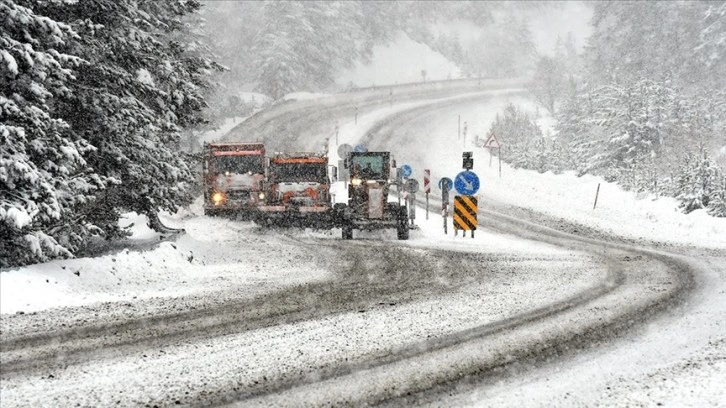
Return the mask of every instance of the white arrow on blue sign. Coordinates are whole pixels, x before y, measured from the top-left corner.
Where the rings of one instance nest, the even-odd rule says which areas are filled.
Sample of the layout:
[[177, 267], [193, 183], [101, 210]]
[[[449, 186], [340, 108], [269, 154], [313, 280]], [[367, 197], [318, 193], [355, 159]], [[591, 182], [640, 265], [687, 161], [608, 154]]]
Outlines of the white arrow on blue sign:
[[405, 178], [407, 178], [411, 176], [413, 172], [413, 170], [411, 166], [407, 164], [405, 164], [401, 166], [402, 176]]
[[459, 193], [463, 195], [471, 195], [476, 194], [480, 186], [480, 182], [478, 176], [474, 172], [470, 171], [463, 171], [458, 174], [455, 178], [454, 182], [454, 186]]
[[367, 148], [363, 145], [356, 145], [354, 149], [355, 152], [364, 153], [362, 152], [367, 152]]

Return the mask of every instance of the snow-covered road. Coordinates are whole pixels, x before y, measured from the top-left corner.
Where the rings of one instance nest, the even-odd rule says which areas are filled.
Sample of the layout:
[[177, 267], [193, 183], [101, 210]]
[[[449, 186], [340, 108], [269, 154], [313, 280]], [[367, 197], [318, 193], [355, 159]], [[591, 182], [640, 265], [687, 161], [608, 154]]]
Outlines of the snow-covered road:
[[[696, 311], [704, 321], [710, 316], [703, 306], [726, 307], [713, 298], [724, 289], [724, 253], [676, 246], [679, 255], [632, 247], [629, 238], [606, 233], [595, 234], [572, 221], [494, 202], [481, 212], [484, 226], [475, 239], [442, 235], [438, 214], [425, 221], [419, 209], [419, 229], [408, 242], [399, 242], [387, 233], [360, 233], [355, 241], [341, 241], [334, 232], [263, 231], [247, 223], [203, 217], [198, 210], [166, 220], [187, 230], [187, 234], [144, 251], [122, 251], [95, 258], [53, 262], [2, 274], [2, 339], [0, 395], [4, 406], [201, 405], [234, 403], [242, 405], [417, 404], [452, 405], [481, 404], [572, 405], [592, 400], [605, 405], [630, 403], [639, 383], [624, 381], [633, 392], [604, 394], [607, 382], [625, 376], [609, 361], [622, 350], [622, 341], [631, 342], [625, 349], [642, 362], [652, 362], [638, 352], [640, 326], [660, 335], [653, 322], [671, 327], [684, 315]], [[429, 145], [395, 141], [390, 129], [419, 127], [441, 118], [434, 113], [455, 104], [448, 95], [425, 109], [417, 101], [386, 108], [363, 107], [356, 123], [340, 121], [341, 142], [387, 146], [420, 168], [431, 154], [455, 158], [461, 150], [429, 135]], [[518, 93], [495, 93], [460, 99], [489, 116]], [[306, 119], [297, 113], [273, 118], [301, 134], [315, 126], [316, 117], [349, 111], [337, 105]], [[596, 360], [611, 376], [593, 381], [596, 371], [586, 365]], [[519, 389], [523, 384], [537, 390], [537, 400]], [[724, 351], [723, 343], [710, 358], [718, 362]], [[692, 293], [707, 295], [707, 301], [693, 302]], [[43, 289], [45, 298], [21, 293]], [[708, 388], [707, 396], [718, 399], [719, 390]], [[542, 386], [555, 377], [560, 387]], [[591, 381], [584, 387], [578, 371]], [[659, 401], [643, 398], [646, 406]], [[698, 333], [720, 333], [718, 328]], [[703, 257], [695, 261], [692, 251]]]

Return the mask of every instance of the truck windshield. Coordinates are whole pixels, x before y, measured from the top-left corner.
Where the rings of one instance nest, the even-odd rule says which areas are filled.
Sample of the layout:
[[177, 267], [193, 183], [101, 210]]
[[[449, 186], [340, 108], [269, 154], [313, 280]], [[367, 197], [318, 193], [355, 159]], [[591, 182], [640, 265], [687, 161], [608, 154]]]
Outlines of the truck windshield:
[[227, 173], [225, 172], [240, 174], [250, 173], [257, 174], [262, 174], [264, 173], [262, 157], [257, 155], [233, 156], [216, 156], [214, 164], [217, 173]]
[[327, 182], [327, 166], [323, 163], [283, 163], [274, 165], [274, 172], [276, 181], [281, 182], [315, 182], [323, 184]]
[[352, 166], [352, 175], [363, 179], [380, 180], [387, 179], [388, 175], [386, 171], [387, 170], [384, 165], [384, 156], [365, 155], [363, 156], [355, 156], [351, 158]]

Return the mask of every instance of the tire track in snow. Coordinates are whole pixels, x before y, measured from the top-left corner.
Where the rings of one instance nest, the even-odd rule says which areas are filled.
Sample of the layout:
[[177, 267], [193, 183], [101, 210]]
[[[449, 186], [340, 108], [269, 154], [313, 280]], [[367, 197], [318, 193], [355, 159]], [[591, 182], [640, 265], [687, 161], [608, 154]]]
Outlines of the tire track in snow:
[[[302, 397], [323, 404], [327, 395], [335, 395], [343, 404], [417, 404], [460, 385], [462, 379], [474, 384], [484, 378], [501, 375], [505, 368], [526, 363], [540, 363], [552, 358], [561, 358], [575, 350], [586, 348], [601, 341], [616, 338], [635, 325], [644, 322], [684, 300], [693, 288], [695, 269], [688, 261], [670, 254], [568, 234], [490, 210], [481, 209], [486, 215], [487, 227], [500, 232], [588, 253], [605, 258], [608, 265], [609, 276], [597, 285], [570, 298], [536, 310], [492, 324], [484, 325], [439, 339], [416, 343], [392, 356], [358, 364], [342, 365], [332, 370], [316, 372], [312, 379], [303, 377], [299, 383], [289, 382], [272, 386], [268, 385], [259, 391], [236, 392], [234, 397], [226, 396], [214, 402], [218, 404], [236, 402], [241, 404], [291, 402]], [[638, 281], [638, 275], [650, 267], [666, 272], [671, 281], [661, 284], [664, 278], [655, 272], [653, 285], [660, 290], [649, 294], [644, 289], [641, 301], [628, 304], [612, 304], [608, 306], [619, 308], [620, 312], [599, 321], [580, 321], [580, 327], [545, 337], [507, 354], [466, 364], [464, 369], [459, 365], [451, 363], [458, 369], [448, 371], [446, 364], [431, 363], [432, 369], [417, 373], [408, 371], [402, 366], [413, 361], [429, 359], [466, 344], [482, 343], [488, 337], [508, 331], [525, 330], [539, 322], [552, 320], [602, 299], [627, 284], [632, 285]], [[365, 142], [374, 145], [377, 139], [388, 139], [395, 136], [394, 130], [414, 120], [420, 114], [482, 99], [488, 97], [475, 96], [461, 100], [436, 102], [428, 106], [414, 108], [388, 117], [378, 122], [367, 132]], [[367, 392], [350, 392], [351, 379], [362, 373], [368, 376], [386, 377], [398, 368], [408, 380], [399, 382], [394, 386], [379, 383]], [[324, 396], [319, 398], [304, 390], [309, 386]]]
[[[608, 278], [585, 291], [566, 299], [502, 321], [482, 325], [441, 338], [413, 343], [388, 356], [380, 356], [354, 364], [341, 364], [329, 369], [237, 390], [220, 389], [192, 400], [193, 404], [224, 404], [238, 402], [243, 404], [285, 402], [314, 401], [319, 397], [324, 401], [359, 404], [418, 402], [462, 384], [462, 379], [475, 382], [483, 378], [507, 375], [506, 370], [528, 361], [544, 361], [550, 358], [560, 358], [574, 348], [585, 347], [618, 335], [633, 325], [643, 321], [680, 300], [692, 285], [692, 268], [684, 261], [667, 255], [572, 236], [493, 213], [491, 227], [504, 232], [587, 252], [608, 258], [609, 272]], [[3, 341], [3, 376], [53, 365], [62, 366], [113, 356], [179, 341], [195, 341], [262, 327], [318, 318], [326, 314], [344, 312], [398, 295], [410, 294], [410, 281], [392, 291], [371, 295], [368, 281], [349, 285], [349, 297], [330, 303], [324, 313], [314, 311], [319, 304], [311, 304], [309, 299], [328, 300], [313, 288], [307, 286], [291, 292], [282, 291], [272, 299], [288, 301], [286, 305], [273, 307], [261, 298], [218, 309], [190, 312], [115, 325], [65, 333], [63, 337], [50, 336]], [[627, 308], [603, 321], [586, 321], [572, 330], [541, 335], [528, 344], [526, 336], [513, 343], [516, 347], [495, 355], [476, 354], [478, 348], [487, 347], [492, 338], [503, 338], [575, 314], [627, 286], [639, 283], [635, 277], [641, 269], [656, 277], [661, 267], [652, 265], [652, 259], [668, 268], [673, 283], [658, 285], [663, 291]], [[360, 241], [343, 245], [331, 244], [330, 250], [370, 251], [350, 258], [351, 272], [391, 247], [404, 252], [395, 242]], [[432, 292], [429, 281], [423, 280], [416, 288], [421, 296], [434, 296], [451, 288], [438, 288]], [[128, 337], [121, 342], [113, 341], [119, 332]], [[13, 350], [18, 353], [15, 360], [5, 358]], [[367, 383], [360, 383], [363, 376], [373, 379]], [[625, 256], [642, 258], [634, 263]], [[410, 275], [420, 272], [420, 262]], [[301, 115], [290, 118], [292, 123], [301, 119]], [[477, 262], [476, 254], [466, 261]], [[400, 256], [401, 252], [391, 252], [391, 257]], [[417, 369], [414, 373], [406, 367], [412, 365]], [[387, 123], [394, 126], [396, 121], [389, 118]], [[330, 390], [337, 391], [329, 401]], [[429, 253], [434, 259], [441, 254]], [[350, 389], [351, 383], [361, 386]], [[47, 348], [57, 347], [54, 353]]]

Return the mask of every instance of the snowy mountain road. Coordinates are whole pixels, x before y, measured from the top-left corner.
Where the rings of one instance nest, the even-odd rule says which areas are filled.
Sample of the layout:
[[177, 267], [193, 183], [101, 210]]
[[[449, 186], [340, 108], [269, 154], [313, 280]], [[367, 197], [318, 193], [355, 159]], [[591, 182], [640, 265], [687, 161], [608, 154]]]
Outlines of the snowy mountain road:
[[[246, 300], [210, 308], [211, 298], [167, 300], [170, 309], [185, 308], [186, 312], [140, 319], [128, 318], [99, 325], [77, 322], [77, 329], [61, 332], [52, 330], [52, 324], [70, 320], [69, 311], [47, 312], [51, 317], [42, 328], [49, 332], [28, 337], [3, 329], [2, 375], [4, 400], [22, 402], [12, 397], [24, 395], [30, 405], [69, 405], [73, 400], [89, 406], [111, 402], [116, 387], [137, 389], [153, 385], [154, 390], [168, 390], [161, 399], [148, 397], [152, 403], [169, 403], [179, 400], [192, 405], [218, 403], [256, 396], [277, 395], [283, 390], [362, 369], [400, 362], [431, 349], [441, 349], [460, 343], [462, 334], [471, 339], [500, 330], [521, 320], [517, 315], [499, 323], [494, 317], [541, 307], [540, 314], [549, 312], [548, 299], [532, 296], [544, 287], [557, 294], [572, 295], [568, 302], [594, 290], [587, 287], [603, 273], [590, 258], [563, 254], [528, 256], [467, 255], [459, 252], [391, 246], [388, 242], [362, 241], [351, 243], [315, 239], [302, 242], [328, 257], [335, 278], [325, 282], [308, 284]], [[305, 358], [298, 356], [288, 362], [301, 370], [288, 370], [269, 359], [277, 354], [269, 349], [280, 340], [304, 352]], [[230, 377], [217, 378], [216, 369], [243, 370], [255, 361], [267, 368], [247, 381], [229, 388]], [[562, 290], [551, 279], [532, 279], [533, 276], [550, 276], [546, 269], [538, 266], [541, 262], [571, 265], [564, 278], [578, 283]], [[466, 308], [465, 317], [447, 315], [435, 324], [430, 321], [432, 303], [459, 311]], [[46, 313], [12, 316], [26, 327], [40, 326]], [[462, 333], [440, 336], [462, 324], [469, 325], [482, 319], [495, 321]], [[189, 395], [179, 395], [174, 390], [180, 382], [188, 384]], [[106, 379], [127, 378], [123, 384], [108, 384]], [[372, 329], [379, 331], [372, 338], [358, 332]], [[522, 292], [522, 297], [508, 300], [512, 292]], [[411, 345], [411, 339], [434, 338]], [[398, 320], [412, 326], [404, 330]], [[358, 344], [354, 349], [346, 346], [351, 341]], [[203, 385], [208, 378], [216, 378], [213, 383]], [[168, 374], [185, 372], [183, 378]]]
[[[193, 215], [181, 223], [187, 232], [169, 251], [177, 257], [193, 246], [195, 257], [186, 262], [213, 279], [204, 281], [202, 290], [182, 295], [95, 304], [3, 316], [0, 349], [2, 406], [103, 406], [238, 405], [242, 406], [399, 405], [438, 404], [446, 398], [515, 377], [539, 367], [573, 359], [583, 352], [603, 347], [683, 302], [697, 287], [705, 266], [692, 258], [649, 249], [585, 229], [571, 235], [575, 228], [539, 214], [482, 202], [478, 238], [442, 239], [437, 221], [423, 222], [410, 241], [396, 241], [384, 233], [360, 233], [354, 241], [343, 241], [328, 233], [265, 231], [244, 223]], [[492, 97], [482, 94], [453, 101], [437, 100], [366, 120], [360, 131], [367, 145], [386, 149], [399, 132], [441, 109]], [[317, 99], [302, 111], [283, 106], [284, 113], [257, 117], [263, 138], [280, 132], [298, 135], [319, 131], [321, 117], [334, 120], [350, 113], [350, 104], [333, 103], [317, 109]], [[424, 167], [425, 151], [413, 149], [408, 152], [415, 169]], [[362, 114], [388, 100], [372, 100], [359, 107]], [[468, 401], [459, 401], [442, 405], [461, 405]]]

